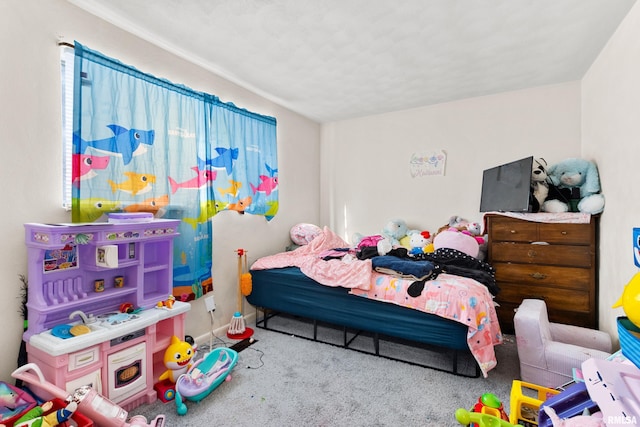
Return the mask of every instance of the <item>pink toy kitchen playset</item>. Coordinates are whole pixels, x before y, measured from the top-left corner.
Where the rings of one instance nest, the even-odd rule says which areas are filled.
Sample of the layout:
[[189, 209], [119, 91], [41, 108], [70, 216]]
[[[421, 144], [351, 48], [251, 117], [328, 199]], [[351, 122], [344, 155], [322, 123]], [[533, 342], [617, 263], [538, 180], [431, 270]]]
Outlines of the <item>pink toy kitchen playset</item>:
[[28, 259], [28, 328], [23, 335], [27, 345], [28, 361], [37, 365], [48, 382], [72, 394], [79, 387], [89, 385], [102, 395], [127, 410], [156, 400], [157, 394], [153, 387], [164, 367], [163, 356], [172, 336], [184, 337], [184, 319], [191, 304], [177, 301], [170, 308], [157, 302], [166, 300], [172, 294], [173, 278], [173, 239], [177, 234], [178, 220], [151, 220], [144, 221], [83, 224], [25, 224]]

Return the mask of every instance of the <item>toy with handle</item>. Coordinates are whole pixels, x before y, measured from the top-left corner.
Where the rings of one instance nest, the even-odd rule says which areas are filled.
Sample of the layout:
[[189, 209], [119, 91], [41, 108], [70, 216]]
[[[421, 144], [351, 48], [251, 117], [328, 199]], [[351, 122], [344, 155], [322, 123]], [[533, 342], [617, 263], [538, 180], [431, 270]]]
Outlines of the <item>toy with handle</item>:
[[474, 423], [481, 427], [518, 427], [506, 421], [492, 415], [473, 412], [470, 412], [463, 408], [458, 408], [455, 413], [456, 420], [462, 425], [468, 425], [473, 422]]
[[11, 375], [15, 378], [23, 381], [37, 387], [53, 396], [66, 401], [75, 401], [78, 405], [78, 410], [94, 421], [97, 427], [132, 427], [136, 426], [157, 427], [165, 427], [165, 419], [164, 415], [158, 415], [155, 419], [148, 423], [145, 417], [141, 416], [134, 416], [127, 422], [128, 413], [125, 410], [101, 395], [91, 387], [85, 386], [76, 389], [74, 393], [70, 395], [64, 390], [49, 382], [45, 378], [37, 364], [32, 363], [28, 363], [15, 370]]
[[245, 339], [251, 337], [253, 334], [253, 329], [246, 327], [242, 311], [242, 299], [244, 294], [243, 289], [247, 292], [247, 296], [251, 291], [251, 278], [246, 276], [243, 272], [243, 257], [244, 259], [245, 269], [247, 264], [246, 257], [246, 251], [243, 249], [237, 249], [236, 251], [238, 255], [238, 273], [237, 306], [237, 310], [231, 319], [227, 333], [228, 338], [233, 339]]

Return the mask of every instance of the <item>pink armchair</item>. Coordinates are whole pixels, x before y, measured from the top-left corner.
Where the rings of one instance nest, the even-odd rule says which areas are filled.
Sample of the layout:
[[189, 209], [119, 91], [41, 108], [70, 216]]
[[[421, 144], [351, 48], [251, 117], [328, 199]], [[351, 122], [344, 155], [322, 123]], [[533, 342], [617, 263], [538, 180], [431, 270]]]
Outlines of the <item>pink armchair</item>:
[[525, 299], [517, 309], [514, 319], [514, 324], [518, 354], [520, 362], [520, 374], [521, 380], [550, 388], [556, 388], [573, 380], [573, 368], [580, 368], [582, 362], [590, 358], [605, 359], [610, 356], [612, 345], [611, 338], [607, 332], [570, 325], [549, 322], [545, 301], [537, 299]]

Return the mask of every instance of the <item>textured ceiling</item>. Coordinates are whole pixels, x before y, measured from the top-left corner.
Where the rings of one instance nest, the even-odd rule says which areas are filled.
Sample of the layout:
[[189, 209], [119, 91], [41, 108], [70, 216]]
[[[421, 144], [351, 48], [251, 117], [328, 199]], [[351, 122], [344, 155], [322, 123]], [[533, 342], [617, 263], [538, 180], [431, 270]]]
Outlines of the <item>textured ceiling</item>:
[[636, 0], [239, 0], [67, 0], [119, 27], [185, 58], [231, 81], [318, 122], [328, 122], [526, 88], [581, 79]]

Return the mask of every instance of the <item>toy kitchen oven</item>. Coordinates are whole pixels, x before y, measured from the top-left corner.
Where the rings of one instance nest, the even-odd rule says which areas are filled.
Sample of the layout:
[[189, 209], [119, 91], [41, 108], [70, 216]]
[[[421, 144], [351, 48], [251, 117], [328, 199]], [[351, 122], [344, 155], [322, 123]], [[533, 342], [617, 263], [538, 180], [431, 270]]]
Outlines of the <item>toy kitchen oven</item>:
[[127, 410], [157, 399], [153, 386], [164, 369], [163, 356], [172, 336], [184, 337], [184, 318], [191, 305], [177, 300], [170, 309], [157, 302], [166, 300], [172, 292], [173, 272], [173, 242], [179, 224], [178, 220], [151, 220], [146, 222], [121, 224], [103, 223], [83, 225], [25, 224], [28, 259], [28, 303], [29, 327], [24, 334], [29, 361], [39, 366], [47, 381], [70, 392], [83, 385], [90, 385], [98, 392]]

